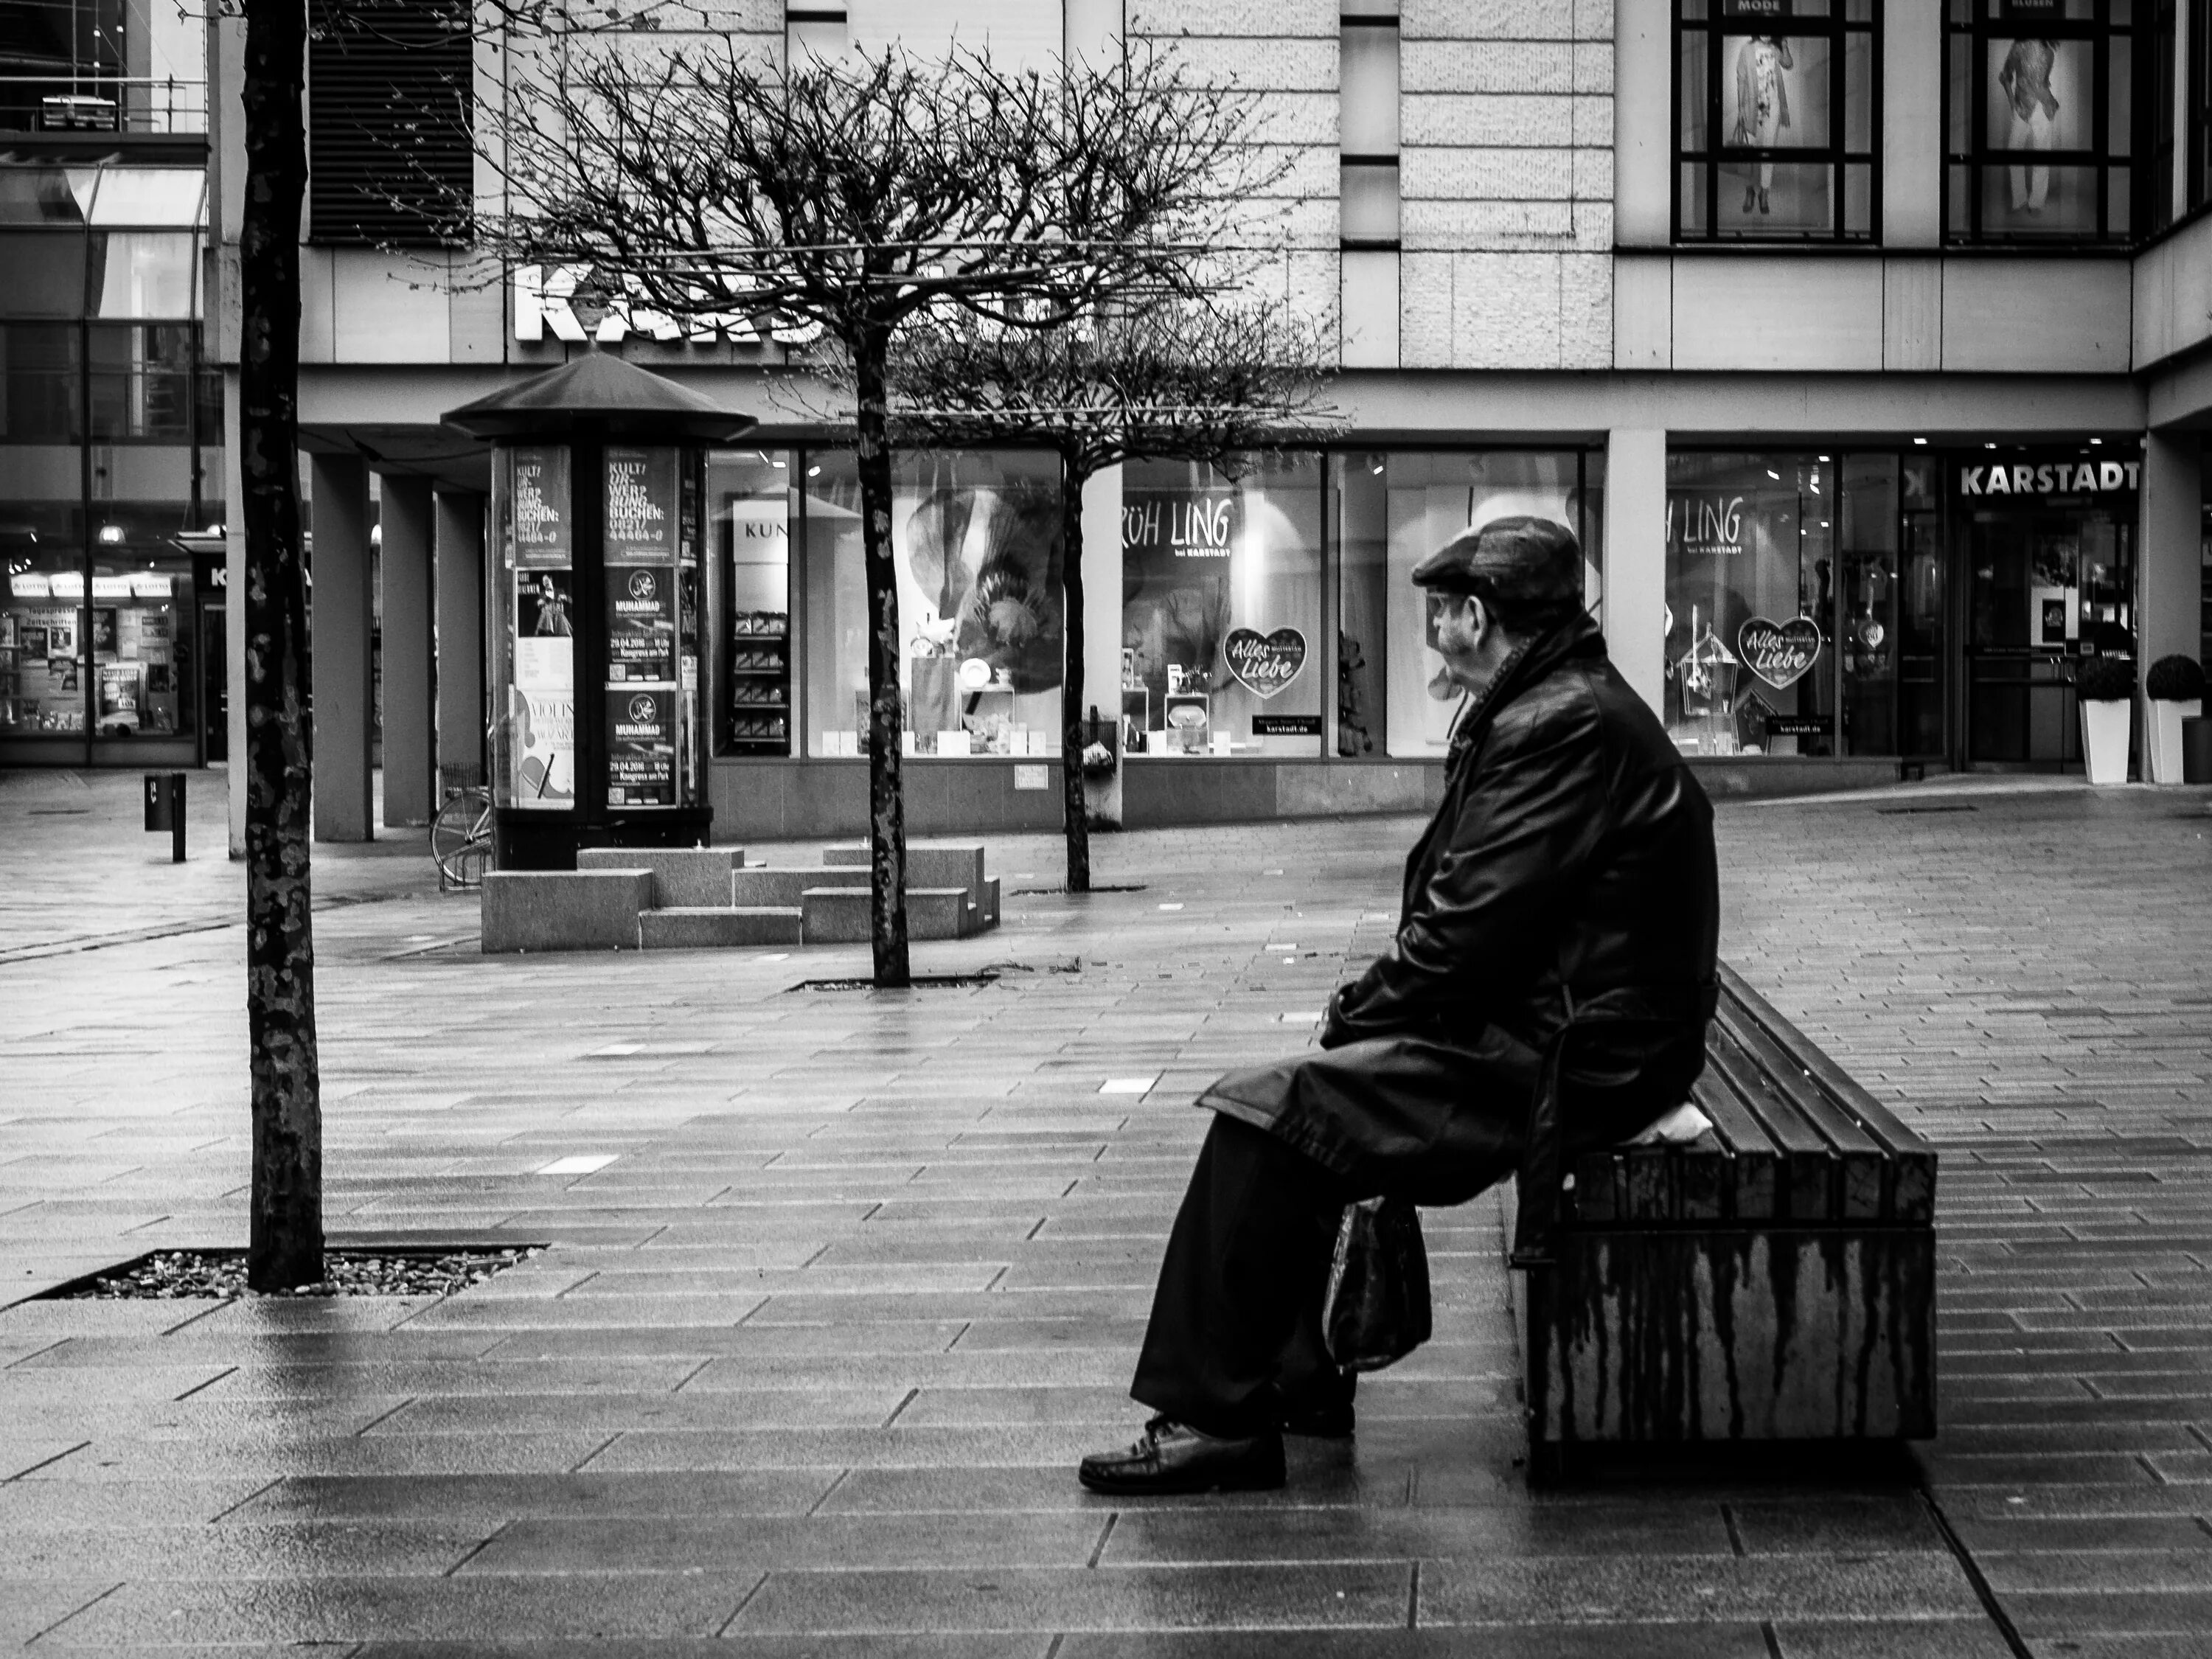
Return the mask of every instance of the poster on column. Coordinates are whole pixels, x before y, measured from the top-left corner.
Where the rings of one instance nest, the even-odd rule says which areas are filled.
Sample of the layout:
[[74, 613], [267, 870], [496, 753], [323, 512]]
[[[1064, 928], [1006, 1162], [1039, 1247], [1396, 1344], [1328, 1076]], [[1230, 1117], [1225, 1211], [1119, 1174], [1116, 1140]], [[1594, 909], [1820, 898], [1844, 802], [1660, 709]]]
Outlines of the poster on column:
[[610, 567], [673, 563], [676, 544], [677, 514], [677, 451], [668, 447], [643, 448], [610, 447], [605, 453], [605, 562]]
[[531, 810], [566, 810], [574, 804], [574, 714], [573, 692], [569, 689], [532, 690], [518, 685], [510, 689], [511, 755], [514, 771], [507, 805]]
[[572, 570], [546, 568], [518, 572], [514, 678], [516, 684], [533, 690], [568, 689], [573, 686], [574, 575]]
[[512, 563], [520, 569], [564, 569], [573, 564], [571, 528], [569, 520], [569, 451], [563, 446], [519, 446], [511, 452]]
[[608, 805], [675, 805], [676, 691], [672, 688], [627, 687], [609, 689], [605, 695], [605, 726], [608, 787]]
[[675, 681], [676, 593], [672, 573], [665, 568], [635, 566], [611, 568], [605, 572], [608, 638], [607, 675], [609, 682], [669, 682]]

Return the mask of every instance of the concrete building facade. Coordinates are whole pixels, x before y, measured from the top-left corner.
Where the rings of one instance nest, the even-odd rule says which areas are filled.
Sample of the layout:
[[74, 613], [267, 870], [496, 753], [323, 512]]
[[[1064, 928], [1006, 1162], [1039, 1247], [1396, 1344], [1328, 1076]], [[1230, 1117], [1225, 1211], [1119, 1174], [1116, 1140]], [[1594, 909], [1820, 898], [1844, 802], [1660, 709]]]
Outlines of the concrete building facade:
[[[1121, 751], [1117, 809], [1130, 825], [1419, 807], [1437, 790], [1449, 719], [1404, 572], [1449, 534], [1512, 511], [1564, 518], [1585, 538], [1589, 593], [1617, 661], [1717, 790], [1829, 787], [1936, 769], [2079, 767], [2075, 676], [2085, 656], [2205, 655], [2205, 439], [2212, 417], [2212, 216], [2207, 216], [2208, 13], [2196, 0], [971, 0], [733, 1], [693, 17], [764, 55], [985, 40], [1002, 61], [1155, 48], [1256, 91], [1282, 155], [1280, 281], [1340, 324], [1343, 440], [1234, 480], [1132, 463], [1086, 490], [1087, 684]], [[307, 240], [301, 404], [314, 508], [318, 833], [370, 836], [369, 733], [380, 705], [367, 641], [380, 615], [385, 824], [419, 823], [445, 787], [483, 775], [485, 622], [512, 628], [488, 456], [438, 425], [442, 412], [582, 351], [612, 350], [765, 418], [751, 447], [708, 458], [699, 701], [718, 837], [856, 830], [863, 822], [854, 477], [837, 431], [781, 417], [768, 383], [791, 354], [774, 339], [653, 340], [610, 322], [590, 271], [517, 270], [489, 285], [457, 280], [461, 255], [347, 224], [343, 67], [327, 63]], [[1050, 826], [1058, 817], [1052, 466], [1009, 453], [902, 459], [896, 526], [908, 625], [937, 623], [908, 661], [910, 819], [921, 830]], [[234, 362], [238, 35], [212, 31], [212, 357]], [[440, 68], [489, 132], [514, 65], [487, 40]], [[668, 15], [622, 46], [658, 51], [692, 37]]]

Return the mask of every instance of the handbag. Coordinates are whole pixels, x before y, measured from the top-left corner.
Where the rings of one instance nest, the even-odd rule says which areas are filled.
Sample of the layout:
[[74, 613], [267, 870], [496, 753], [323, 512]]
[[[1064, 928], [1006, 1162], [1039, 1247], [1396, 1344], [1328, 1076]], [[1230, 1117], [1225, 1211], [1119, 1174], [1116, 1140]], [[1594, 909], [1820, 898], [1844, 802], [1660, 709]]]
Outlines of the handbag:
[[1414, 1206], [1401, 1199], [1382, 1196], [1346, 1206], [1340, 1224], [1323, 1309], [1323, 1335], [1328, 1352], [1341, 1370], [1351, 1372], [1382, 1370], [1429, 1340], [1432, 1328], [1429, 1275], [1425, 1247]]

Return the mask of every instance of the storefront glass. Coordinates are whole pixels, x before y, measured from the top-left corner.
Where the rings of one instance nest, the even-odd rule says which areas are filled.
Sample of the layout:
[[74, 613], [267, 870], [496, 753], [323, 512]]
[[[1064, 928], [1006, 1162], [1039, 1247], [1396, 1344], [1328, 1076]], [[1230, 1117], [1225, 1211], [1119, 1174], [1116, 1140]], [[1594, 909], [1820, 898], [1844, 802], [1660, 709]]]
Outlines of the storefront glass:
[[[902, 634], [900, 658], [908, 753], [924, 757], [1058, 755], [1063, 658], [1059, 459], [1035, 452], [961, 452], [902, 455], [896, 464], [891, 536]], [[868, 726], [867, 623], [858, 471], [851, 452], [809, 452], [802, 490], [807, 751], [820, 757], [865, 755]]]
[[193, 643], [191, 567], [189, 555], [111, 544], [118, 556], [95, 559], [90, 613], [91, 672], [95, 676], [94, 715], [95, 733], [101, 738], [172, 737], [192, 731]]
[[2062, 449], [2002, 448], [1956, 459], [1953, 466], [1953, 531], [1968, 580], [1966, 599], [1966, 752], [1969, 761], [1984, 764], [2057, 766], [2081, 758], [2072, 670], [2084, 655], [2132, 655], [2135, 534], [2141, 469], [2140, 453], [2097, 442]]
[[0, 611], [0, 736], [83, 735], [86, 731], [87, 702], [81, 637], [84, 592], [82, 568], [67, 514], [57, 510], [46, 513], [48, 535], [30, 525], [6, 526], [8, 588], [5, 611]]
[[713, 527], [710, 611], [722, 619], [711, 641], [712, 682], [716, 687], [716, 751], [722, 754], [786, 757], [792, 753], [793, 672], [790, 567], [793, 452], [745, 451], [714, 453], [707, 462], [708, 509]]
[[1384, 753], [1397, 758], [1443, 754], [1462, 699], [1428, 641], [1425, 610], [1409, 578], [1415, 564], [1461, 533], [1501, 518], [1524, 514], [1553, 520], [1575, 531], [1585, 552], [1585, 601], [1595, 611], [1600, 602], [1599, 550], [1601, 547], [1602, 457], [1577, 452], [1346, 454], [1331, 457], [1332, 494], [1340, 563], [1337, 753], [1345, 756]]
[[1320, 755], [1323, 670], [1312, 648], [1322, 638], [1322, 462], [1318, 455], [1270, 459], [1233, 481], [1206, 466], [1182, 463], [1133, 462], [1124, 468], [1122, 522], [1122, 721], [1126, 750], [1140, 757]]

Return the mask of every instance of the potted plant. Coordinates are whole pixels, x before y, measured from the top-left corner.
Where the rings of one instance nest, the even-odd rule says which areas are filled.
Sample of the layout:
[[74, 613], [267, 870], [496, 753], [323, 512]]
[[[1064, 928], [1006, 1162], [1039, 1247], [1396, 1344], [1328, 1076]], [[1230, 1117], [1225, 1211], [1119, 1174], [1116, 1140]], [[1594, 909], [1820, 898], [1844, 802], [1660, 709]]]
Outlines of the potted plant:
[[2204, 671], [2196, 659], [2179, 653], [2160, 658], [2147, 672], [2144, 688], [2149, 704], [2147, 745], [2152, 781], [2161, 785], [2185, 782], [2184, 720], [2200, 716], [2205, 683]]
[[2089, 780], [2094, 785], [2116, 785], [2126, 782], [2136, 682], [2134, 662], [2118, 657], [2084, 657], [2076, 669], [2075, 685], [2081, 705], [2084, 749]]

